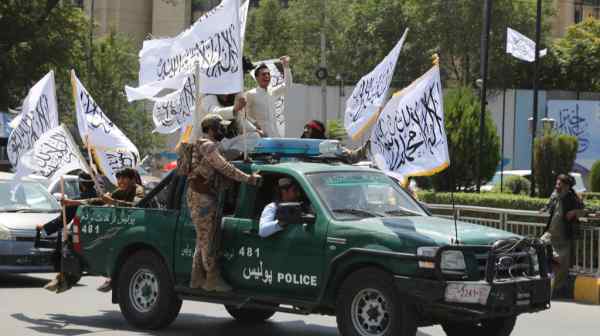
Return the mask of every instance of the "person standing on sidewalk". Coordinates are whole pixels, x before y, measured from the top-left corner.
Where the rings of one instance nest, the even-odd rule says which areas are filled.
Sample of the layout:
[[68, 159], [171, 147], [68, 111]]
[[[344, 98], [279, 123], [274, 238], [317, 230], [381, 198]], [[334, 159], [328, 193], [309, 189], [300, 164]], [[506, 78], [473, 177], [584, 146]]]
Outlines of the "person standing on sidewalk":
[[575, 181], [571, 176], [564, 174], [560, 174], [556, 179], [554, 200], [549, 203], [549, 216], [545, 231], [541, 238], [545, 242], [552, 246], [555, 261], [558, 261], [558, 268], [555, 275], [554, 288], [554, 293], [561, 293], [567, 282], [570, 268], [572, 247], [574, 238], [575, 226], [579, 224], [578, 217], [578, 210], [583, 209], [583, 202], [575, 192], [573, 188]]

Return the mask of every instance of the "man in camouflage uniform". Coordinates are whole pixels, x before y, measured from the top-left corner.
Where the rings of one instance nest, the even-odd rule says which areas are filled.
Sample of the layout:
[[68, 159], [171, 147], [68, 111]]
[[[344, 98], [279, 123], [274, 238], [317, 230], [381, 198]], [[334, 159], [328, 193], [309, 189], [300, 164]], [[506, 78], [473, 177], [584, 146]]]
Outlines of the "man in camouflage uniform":
[[215, 226], [221, 224], [216, 222], [217, 215], [217, 187], [214, 182], [220, 180], [219, 175], [225, 178], [254, 185], [258, 182], [260, 175], [256, 174], [249, 175], [236, 168], [219, 153], [218, 144], [224, 137], [224, 122], [220, 116], [208, 115], [201, 123], [202, 131], [206, 137], [197, 140], [193, 147], [192, 156], [192, 169], [188, 176], [187, 202], [191, 213], [191, 217], [196, 229], [197, 236], [195, 253], [193, 259], [190, 288], [201, 288], [207, 291], [230, 291], [231, 287], [222, 279], [217, 259], [216, 249], [211, 247], [217, 238]]

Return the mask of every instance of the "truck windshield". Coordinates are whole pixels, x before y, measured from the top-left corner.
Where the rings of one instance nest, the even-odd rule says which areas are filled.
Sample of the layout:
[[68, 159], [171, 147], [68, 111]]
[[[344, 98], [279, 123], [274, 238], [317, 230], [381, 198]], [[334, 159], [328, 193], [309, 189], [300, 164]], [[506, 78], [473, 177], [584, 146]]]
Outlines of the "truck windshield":
[[396, 182], [384, 174], [375, 172], [358, 172], [338, 172], [316, 173], [308, 175], [309, 180], [326, 206], [336, 219], [345, 220], [368, 217], [426, 216], [427, 214], [412, 197], [407, 194]]

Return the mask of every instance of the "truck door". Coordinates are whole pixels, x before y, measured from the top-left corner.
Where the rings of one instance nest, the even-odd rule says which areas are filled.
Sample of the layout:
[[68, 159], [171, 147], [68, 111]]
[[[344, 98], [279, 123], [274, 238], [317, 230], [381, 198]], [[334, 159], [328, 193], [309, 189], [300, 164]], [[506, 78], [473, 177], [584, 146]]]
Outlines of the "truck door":
[[[248, 290], [264, 294], [304, 299], [316, 297], [320, 287], [324, 282], [322, 278], [324, 267], [324, 240], [327, 222], [324, 215], [316, 212], [316, 223], [308, 225], [301, 223], [292, 223], [283, 230], [264, 238], [258, 236], [259, 220], [264, 206], [272, 202], [277, 180], [285, 175], [263, 173], [263, 185], [258, 189], [250, 187], [246, 192], [240, 206], [252, 207], [245, 218], [236, 217], [225, 220], [226, 233], [230, 238], [224, 240], [225, 272], [227, 278], [236, 289]], [[307, 191], [307, 186], [287, 175], [301, 187], [305, 207], [317, 209], [314, 198]], [[235, 235], [230, 234], [235, 229]]]

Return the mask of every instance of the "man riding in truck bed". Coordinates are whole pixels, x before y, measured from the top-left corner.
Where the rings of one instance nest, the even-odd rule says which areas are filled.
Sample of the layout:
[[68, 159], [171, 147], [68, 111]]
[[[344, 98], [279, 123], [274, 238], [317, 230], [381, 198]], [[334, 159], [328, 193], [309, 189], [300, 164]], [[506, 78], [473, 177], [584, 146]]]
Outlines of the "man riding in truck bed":
[[222, 140], [225, 132], [224, 124], [228, 123], [218, 116], [207, 116], [201, 123], [202, 131], [206, 137], [196, 141], [192, 148], [191, 167], [188, 178], [187, 200], [193, 222], [196, 228], [197, 239], [195, 252], [193, 258], [190, 288], [201, 288], [206, 291], [231, 291], [231, 287], [222, 279], [217, 259], [217, 250], [211, 247], [217, 237], [215, 228], [217, 215], [217, 193], [219, 180], [218, 175], [240, 182], [256, 185], [261, 175], [255, 174], [249, 175], [236, 168], [219, 153], [218, 142]]

